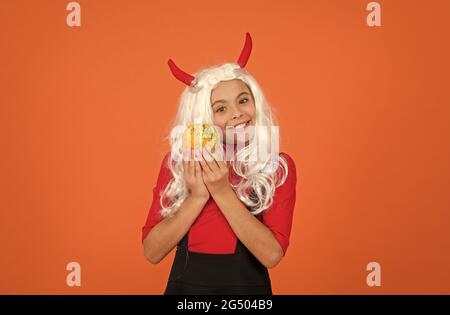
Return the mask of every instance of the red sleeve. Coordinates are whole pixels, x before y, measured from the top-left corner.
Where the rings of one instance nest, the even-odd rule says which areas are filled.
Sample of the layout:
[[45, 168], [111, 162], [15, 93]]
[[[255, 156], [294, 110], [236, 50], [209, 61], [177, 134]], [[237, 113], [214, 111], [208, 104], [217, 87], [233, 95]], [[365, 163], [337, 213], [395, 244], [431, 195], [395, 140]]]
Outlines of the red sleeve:
[[170, 157], [170, 152], [168, 152], [163, 159], [156, 184], [153, 189], [153, 198], [152, 203], [149, 210], [145, 225], [142, 228], [142, 242], [153, 227], [160, 222], [163, 218], [159, 211], [161, 210], [160, 203], [160, 197], [162, 193], [172, 177], [172, 175], [168, 166], [168, 161]]
[[[262, 219], [264, 224], [270, 229], [282, 248], [285, 255], [289, 244], [289, 240], [292, 226], [293, 214], [296, 198], [296, 184], [297, 180], [296, 175], [296, 167], [292, 158], [287, 153], [280, 153], [286, 160], [288, 168], [288, 175], [285, 182], [282, 185], [275, 189], [272, 206], [262, 213]], [[278, 170], [281, 174], [281, 166]]]

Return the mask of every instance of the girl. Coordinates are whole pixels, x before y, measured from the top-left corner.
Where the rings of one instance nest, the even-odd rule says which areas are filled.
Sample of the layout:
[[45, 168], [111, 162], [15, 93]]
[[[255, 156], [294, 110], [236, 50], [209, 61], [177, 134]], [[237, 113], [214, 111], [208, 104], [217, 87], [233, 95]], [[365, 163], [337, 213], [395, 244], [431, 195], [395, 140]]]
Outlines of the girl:
[[[258, 127], [275, 127], [269, 105], [258, 83], [244, 68], [250, 55], [252, 45], [251, 36], [247, 32], [245, 44], [237, 63], [227, 63], [199, 71], [193, 76], [181, 70], [169, 59], [169, 66], [174, 76], [188, 86], [182, 94], [174, 127], [187, 125], [198, 122], [213, 125], [221, 131], [220, 146], [212, 153], [209, 149], [182, 152], [182, 135], [173, 134], [170, 140], [172, 149], [163, 159], [156, 185], [153, 189], [153, 200], [145, 224], [142, 229], [142, 240], [146, 258], [153, 264], [158, 263], [177, 245], [176, 253], [164, 294], [273, 294], [268, 269], [277, 265], [285, 254], [288, 247], [296, 195], [296, 169], [293, 159], [285, 153], [249, 159], [258, 149], [257, 143], [269, 139], [271, 129]], [[230, 162], [224, 158], [231, 150], [232, 154]]]

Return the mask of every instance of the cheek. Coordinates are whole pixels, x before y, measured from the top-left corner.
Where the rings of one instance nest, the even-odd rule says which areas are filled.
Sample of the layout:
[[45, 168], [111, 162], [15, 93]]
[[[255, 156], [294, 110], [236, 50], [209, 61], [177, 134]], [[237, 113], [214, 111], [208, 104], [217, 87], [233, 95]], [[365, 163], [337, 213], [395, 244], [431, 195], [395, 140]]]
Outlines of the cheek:
[[218, 127], [223, 130], [225, 127], [227, 121], [224, 115], [214, 115], [213, 119], [214, 123], [214, 125]]
[[250, 105], [252, 106], [248, 106], [245, 110], [245, 113], [253, 118], [255, 117], [256, 113], [256, 108], [254, 104]]

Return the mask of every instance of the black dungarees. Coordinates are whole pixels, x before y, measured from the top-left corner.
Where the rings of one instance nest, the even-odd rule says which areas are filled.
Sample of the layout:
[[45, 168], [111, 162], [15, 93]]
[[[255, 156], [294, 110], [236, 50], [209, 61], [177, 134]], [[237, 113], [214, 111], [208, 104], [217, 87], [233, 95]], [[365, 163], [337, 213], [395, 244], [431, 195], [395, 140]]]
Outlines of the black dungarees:
[[241, 294], [248, 295], [272, 295], [271, 285], [268, 271], [241, 242], [238, 238], [234, 254], [213, 254], [192, 252], [188, 250], [188, 232], [178, 245], [166, 289], [164, 295], [179, 294], [200, 294], [237, 295]]

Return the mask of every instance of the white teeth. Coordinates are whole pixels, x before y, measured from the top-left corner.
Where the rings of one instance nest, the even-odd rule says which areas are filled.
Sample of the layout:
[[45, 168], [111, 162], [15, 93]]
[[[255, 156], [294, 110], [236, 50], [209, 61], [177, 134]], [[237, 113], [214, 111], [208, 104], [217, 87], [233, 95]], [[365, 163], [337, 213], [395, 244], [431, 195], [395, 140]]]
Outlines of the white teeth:
[[237, 128], [244, 128], [246, 126], [247, 122], [240, 124], [234, 127]]

